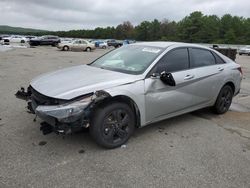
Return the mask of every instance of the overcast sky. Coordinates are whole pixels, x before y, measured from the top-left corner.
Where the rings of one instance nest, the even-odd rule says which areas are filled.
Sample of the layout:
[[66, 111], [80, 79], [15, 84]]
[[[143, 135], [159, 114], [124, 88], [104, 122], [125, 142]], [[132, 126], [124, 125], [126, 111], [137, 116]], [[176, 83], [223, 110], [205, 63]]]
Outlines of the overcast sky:
[[5, 25], [26, 27], [50, 30], [90, 29], [97, 27], [115, 26], [125, 21], [130, 21], [135, 25], [145, 20], [152, 20], [155, 18], [161, 20], [165, 18], [171, 20], [177, 21], [194, 11], [201, 11], [205, 14], [215, 14], [219, 16], [228, 13], [239, 16], [250, 17], [250, 0], [145, 0], [141, 1], [137, 0], [0, 0], [0, 25]]

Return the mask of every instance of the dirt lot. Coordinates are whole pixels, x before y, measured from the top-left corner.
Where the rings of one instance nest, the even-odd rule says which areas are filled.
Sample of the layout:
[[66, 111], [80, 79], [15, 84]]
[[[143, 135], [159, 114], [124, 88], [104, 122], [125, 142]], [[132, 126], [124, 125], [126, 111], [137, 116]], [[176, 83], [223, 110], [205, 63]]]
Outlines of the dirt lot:
[[34, 115], [26, 113], [25, 102], [19, 100], [14, 97], [16, 90], [23, 86], [27, 86], [32, 78], [42, 73], [65, 67], [87, 63], [106, 52], [106, 50], [97, 50], [93, 52], [63, 52], [51, 47], [39, 47], [35, 48], [19, 48], [0, 52], [0, 187], [107, 187], [243, 187], [250, 187], [250, 57], [246, 56], [237, 57], [237, 62], [242, 65], [244, 74], [241, 92], [234, 100], [231, 110], [224, 115], [216, 116], [208, 110], [202, 110], [174, 118], [136, 130], [134, 135], [124, 147], [112, 150], [106, 150], [99, 147], [93, 142], [87, 133], [80, 133], [63, 137], [53, 134], [43, 136], [39, 129], [40, 120], [33, 122]]

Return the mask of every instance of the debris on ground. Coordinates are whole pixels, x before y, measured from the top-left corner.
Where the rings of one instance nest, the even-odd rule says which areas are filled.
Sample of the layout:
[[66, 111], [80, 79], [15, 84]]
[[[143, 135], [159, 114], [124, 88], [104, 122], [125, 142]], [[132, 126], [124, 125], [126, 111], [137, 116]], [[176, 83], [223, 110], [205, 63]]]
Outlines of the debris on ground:
[[47, 142], [45, 141], [40, 141], [38, 145], [43, 146], [47, 144]]
[[120, 148], [124, 148], [123, 149], [127, 147], [125, 144], [120, 146], [122, 147]]

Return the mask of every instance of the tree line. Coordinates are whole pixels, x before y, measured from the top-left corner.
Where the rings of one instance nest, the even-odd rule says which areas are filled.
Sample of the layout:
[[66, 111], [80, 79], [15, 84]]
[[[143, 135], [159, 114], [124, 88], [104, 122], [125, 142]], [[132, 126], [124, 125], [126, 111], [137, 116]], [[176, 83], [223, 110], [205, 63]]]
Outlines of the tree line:
[[128, 20], [122, 23], [115, 27], [106, 27], [104, 28], [98, 27], [92, 30], [88, 29], [64, 31], [47, 32], [31, 33], [26, 34], [35, 34], [39, 35], [50, 34], [57, 35], [61, 37], [86, 38], [99, 39], [104, 39], [113, 38], [122, 40], [127, 39], [134, 39], [140, 41], [175, 41], [195, 43], [205, 43], [246, 44], [250, 44], [250, 18], [245, 18], [237, 16], [233, 16], [229, 14], [219, 17], [215, 15], [204, 15], [202, 12], [196, 11], [177, 22], [165, 19], [161, 21], [155, 19], [152, 21], [142, 21], [139, 25], [133, 26]]

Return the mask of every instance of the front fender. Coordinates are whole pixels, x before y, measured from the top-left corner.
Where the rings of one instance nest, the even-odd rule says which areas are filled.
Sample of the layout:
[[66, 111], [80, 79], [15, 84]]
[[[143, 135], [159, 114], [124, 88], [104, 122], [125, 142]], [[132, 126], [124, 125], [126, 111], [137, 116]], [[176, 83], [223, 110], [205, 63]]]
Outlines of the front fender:
[[144, 80], [141, 80], [131, 83], [118, 86], [113, 88], [103, 90], [108, 93], [113, 97], [118, 96], [125, 96], [130, 98], [137, 106], [140, 113], [140, 118], [141, 126], [142, 126], [146, 124], [145, 109], [145, 103]]

